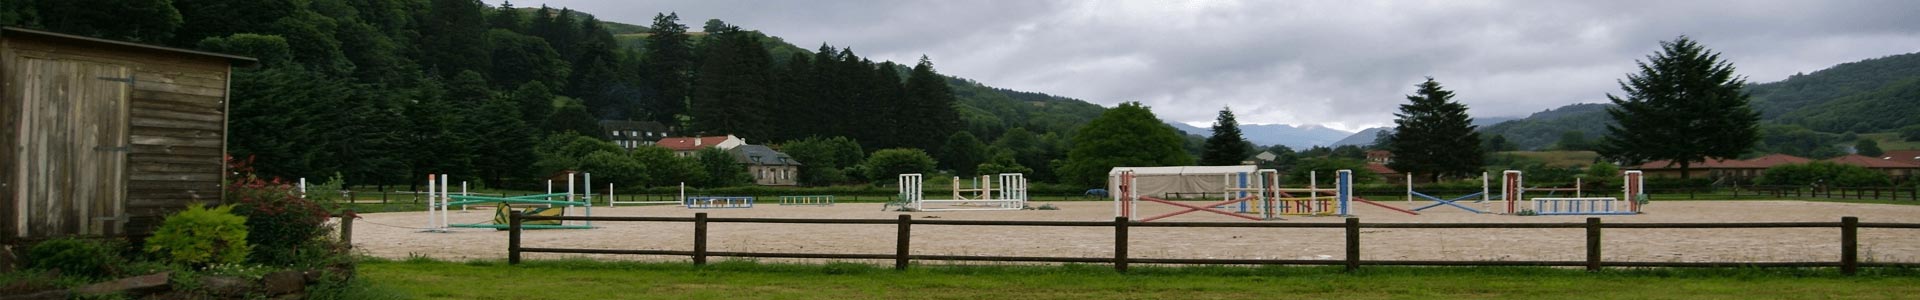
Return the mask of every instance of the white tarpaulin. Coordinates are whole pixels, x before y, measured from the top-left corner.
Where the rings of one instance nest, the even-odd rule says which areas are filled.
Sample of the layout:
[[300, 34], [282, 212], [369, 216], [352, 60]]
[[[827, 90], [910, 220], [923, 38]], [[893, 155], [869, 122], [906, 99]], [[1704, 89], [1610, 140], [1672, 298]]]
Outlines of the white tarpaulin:
[[[1219, 198], [1231, 180], [1234, 185], [1239, 185], [1237, 174], [1246, 174], [1249, 186], [1255, 185], [1257, 167], [1250, 165], [1238, 166], [1182, 166], [1160, 167], [1116, 167], [1109, 172], [1110, 178], [1108, 189], [1110, 193], [1119, 193], [1117, 178], [1119, 174], [1126, 171], [1132, 171], [1137, 179], [1136, 193], [1142, 196], [1162, 198], [1174, 198], [1173, 193], [1180, 193], [1183, 198], [1200, 198], [1204, 197]], [[1199, 193], [1207, 193], [1212, 196], [1203, 196]]]

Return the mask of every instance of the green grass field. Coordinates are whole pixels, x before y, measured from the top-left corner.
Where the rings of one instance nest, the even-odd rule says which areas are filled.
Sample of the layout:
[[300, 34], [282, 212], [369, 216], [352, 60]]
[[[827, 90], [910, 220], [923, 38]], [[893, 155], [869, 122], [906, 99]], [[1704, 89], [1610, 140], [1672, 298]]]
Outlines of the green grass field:
[[381, 290], [395, 290], [407, 299], [1277, 299], [1882, 299], [1911, 298], [1920, 293], [1920, 271], [1899, 269], [1868, 269], [1854, 277], [1841, 276], [1833, 269], [1662, 269], [1618, 270], [1593, 273], [1569, 269], [1537, 268], [1447, 268], [1375, 267], [1351, 275], [1330, 267], [1140, 267], [1121, 275], [1102, 265], [1033, 266], [917, 266], [901, 273], [886, 267], [860, 264], [792, 265], [729, 261], [698, 268], [686, 263], [601, 262], [573, 260], [529, 262], [515, 267], [496, 262], [455, 263], [425, 260], [367, 262], [360, 266], [360, 276]]
[[[1894, 132], [1889, 132], [1885, 133], [1880, 133], [1860, 134], [1859, 136], [1863, 138], [1873, 139], [1877, 142], [1879, 147], [1884, 150], [1899, 150], [1920, 149], [1920, 142], [1910, 142], [1900, 138], [1898, 133]], [[1853, 142], [1848, 142], [1849, 146]]]

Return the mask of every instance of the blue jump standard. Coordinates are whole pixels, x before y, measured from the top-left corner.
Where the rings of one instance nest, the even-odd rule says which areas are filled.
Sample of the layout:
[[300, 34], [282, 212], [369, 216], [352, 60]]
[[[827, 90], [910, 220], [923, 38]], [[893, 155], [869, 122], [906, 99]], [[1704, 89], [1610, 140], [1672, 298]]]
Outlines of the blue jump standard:
[[705, 196], [689, 196], [684, 200], [683, 204], [686, 208], [697, 209], [722, 208], [753, 208], [755, 197], [727, 197]]
[[1444, 200], [1437, 197], [1432, 196], [1417, 192], [1409, 191], [1411, 195], [1430, 200], [1437, 203], [1412, 209], [1414, 211], [1419, 211], [1444, 205], [1451, 206], [1475, 213], [1486, 213], [1466, 206], [1459, 205], [1456, 202], [1480, 196], [1485, 192], [1471, 194], [1448, 200]]

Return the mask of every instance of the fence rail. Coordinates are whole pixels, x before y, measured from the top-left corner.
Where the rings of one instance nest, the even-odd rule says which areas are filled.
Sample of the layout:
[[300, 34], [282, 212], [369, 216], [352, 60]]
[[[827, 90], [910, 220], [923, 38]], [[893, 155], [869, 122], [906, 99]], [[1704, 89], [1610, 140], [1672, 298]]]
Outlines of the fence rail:
[[[1191, 222], [1135, 223], [1121, 217], [1106, 221], [925, 220], [903, 214], [897, 219], [711, 218], [706, 213], [696, 213], [694, 217], [630, 217], [530, 216], [516, 213], [509, 218], [508, 261], [518, 265], [524, 253], [603, 254], [688, 256], [696, 265], [705, 264], [709, 257], [894, 260], [895, 269], [905, 269], [913, 260], [1016, 262], [1109, 263], [1118, 271], [1125, 272], [1130, 264], [1342, 265], [1350, 272], [1364, 265], [1381, 266], [1533, 266], [1584, 267], [1588, 270], [1599, 270], [1605, 267], [1838, 267], [1843, 274], [1856, 274], [1859, 267], [1920, 267], [1920, 263], [1860, 262], [1858, 255], [1858, 228], [1920, 229], [1920, 223], [1862, 223], [1855, 217], [1844, 217], [1838, 222], [1676, 223], [1602, 223], [1600, 218], [1589, 218], [1583, 223], [1362, 223], [1358, 218], [1349, 218], [1343, 223]], [[1606, 228], [1624, 229], [1819, 228], [1839, 228], [1841, 241], [1841, 259], [1829, 262], [1686, 262], [1602, 261], [1602, 232]], [[1584, 261], [1456, 261], [1434, 260], [1361, 260], [1360, 228], [1469, 228], [1494, 229], [1585, 228], [1586, 256]], [[1242, 228], [1313, 228], [1344, 229], [1346, 257], [1340, 260], [1155, 258], [1128, 258], [1129, 229], [1133, 227]], [[911, 231], [914, 225], [961, 226], [1009, 226], [1110, 227], [1114, 229], [1114, 255], [1110, 257], [1055, 257], [1009, 256], [931, 255], [911, 254]], [[897, 229], [895, 254], [750, 252], [708, 251], [708, 223], [842, 224], [855, 225], [893, 224]], [[693, 251], [522, 247], [523, 222], [544, 220], [618, 222], [694, 222]]]

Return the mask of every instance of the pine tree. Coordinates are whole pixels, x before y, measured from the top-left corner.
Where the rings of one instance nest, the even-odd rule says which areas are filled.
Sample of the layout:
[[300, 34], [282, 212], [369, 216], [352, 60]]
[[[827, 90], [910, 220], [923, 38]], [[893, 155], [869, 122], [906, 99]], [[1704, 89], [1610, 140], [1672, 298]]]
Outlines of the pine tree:
[[1245, 140], [1234, 116], [1229, 108], [1223, 108], [1219, 113], [1216, 121], [1212, 126], [1212, 135], [1205, 141], [1205, 148], [1199, 161], [1200, 165], [1223, 166], [1238, 165], [1251, 155], [1252, 144]]
[[649, 119], [671, 126], [681, 125], [678, 116], [686, 113], [688, 105], [687, 100], [690, 93], [690, 77], [694, 64], [694, 60], [686, 25], [680, 24], [676, 13], [656, 15], [651, 26], [651, 34], [646, 39], [645, 57], [640, 68], [647, 87], [657, 96], [642, 103]]
[[1744, 79], [1734, 74], [1734, 67], [1714, 53], [1683, 35], [1672, 42], [1661, 42], [1662, 52], [1649, 56], [1646, 62], [1637, 62], [1640, 72], [1620, 82], [1625, 98], [1608, 93], [1608, 98], [1617, 106], [1608, 109], [1608, 113], [1614, 120], [1599, 150], [1602, 155], [1627, 164], [1635, 164], [1656, 160], [1666, 160], [1680, 167], [1682, 178], [1688, 178], [1690, 165], [1711, 158], [1734, 158], [1749, 151], [1759, 139], [1757, 125], [1759, 115], [1749, 107]]
[[[907, 109], [902, 109], [903, 113], [898, 119], [908, 122], [899, 127], [907, 146], [927, 148], [937, 143], [937, 137], [948, 135], [962, 126], [959, 115], [955, 107], [955, 98], [944, 77], [934, 70], [931, 62], [924, 54], [909, 74], [905, 87]], [[896, 71], [888, 67], [884, 72], [891, 74]]]
[[694, 90], [690, 102], [694, 131], [715, 135], [733, 134], [750, 139], [764, 139], [766, 110], [765, 102], [771, 94], [772, 74], [770, 54], [763, 48], [758, 40], [737, 28], [729, 28], [712, 34], [700, 50], [702, 61], [696, 73]]
[[579, 39], [574, 47], [578, 53], [571, 62], [571, 77], [567, 80], [569, 93], [586, 101], [590, 109], [598, 115], [606, 116], [626, 112], [626, 108], [617, 106], [622, 100], [611, 94], [623, 77], [619, 73], [618, 66], [620, 60], [615, 51], [616, 43], [611, 33], [607, 31], [597, 19], [588, 16], [579, 23]]
[[1429, 76], [1426, 81], [1417, 85], [1417, 93], [1406, 97], [1411, 103], [1401, 105], [1395, 121], [1397, 125], [1388, 148], [1394, 157], [1388, 166], [1394, 170], [1427, 176], [1429, 180], [1438, 181], [1442, 176], [1463, 177], [1479, 173], [1483, 165], [1483, 154], [1480, 149], [1481, 141], [1464, 104], [1452, 101], [1454, 93], [1445, 89]]
[[511, 1], [503, 1], [488, 17], [488, 22], [492, 28], [508, 30], [518, 33], [525, 33], [526, 29], [522, 23], [522, 15], [513, 5]]
[[432, 0], [428, 16], [421, 24], [420, 59], [423, 67], [443, 76], [451, 76], [464, 71], [489, 72], [490, 60], [486, 47], [486, 33], [489, 27], [481, 14], [485, 6], [476, 0]]

